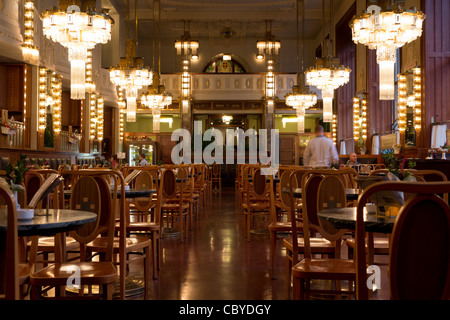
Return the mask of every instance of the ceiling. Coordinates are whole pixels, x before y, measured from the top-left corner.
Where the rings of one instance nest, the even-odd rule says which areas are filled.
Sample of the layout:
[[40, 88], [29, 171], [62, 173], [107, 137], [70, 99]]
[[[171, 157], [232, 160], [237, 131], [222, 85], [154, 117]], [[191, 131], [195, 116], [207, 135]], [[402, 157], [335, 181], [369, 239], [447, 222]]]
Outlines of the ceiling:
[[[296, 0], [160, 0], [161, 6], [161, 37], [175, 40], [181, 37], [185, 25], [184, 21], [189, 21], [189, 27], [192, 38], [197, 40], [217, 38], [221, 37], [221, 30], [227, 27], [233, 30], [234, 38], [264, 38], [266, 27], [265, 21], [272, 21], [272, 33], [277, 39], [282, 40], [296, 39]], [[305, 0], [305, 39], [315, 39], [321, 31], [323, 18], [322, 1], [314, 0]], [[153, 0], [137, 0], [138, 32], [138, 39], [140, 43], [150, 41], [153, 37]], [[108, 7], [126, 17], [127, 13], [127, 1], [129, 4], [130, 31], [135, 27], [135, 0], [102, 0], [102, 7]], [[329, 6], [330, 0], [325, 0], [325, 20], [329, 19]], [[302, 14], [302, 7], [300, 3], [300, 21]], [[301, 22], [299, 32], [301, 32]]]

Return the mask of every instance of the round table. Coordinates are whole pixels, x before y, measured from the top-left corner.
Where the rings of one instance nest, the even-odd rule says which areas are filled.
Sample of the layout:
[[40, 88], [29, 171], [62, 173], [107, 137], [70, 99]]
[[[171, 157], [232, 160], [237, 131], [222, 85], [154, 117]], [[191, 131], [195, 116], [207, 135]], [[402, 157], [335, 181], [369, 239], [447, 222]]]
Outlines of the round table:
[[[157, 192], [157, 190], [153, 189], [135, 188], [131, 188], [129, 189], [125, 189], [125, 197], [128, 198], [132, 198], [145, 197]], [[71, 194], [71, 190], [65, 190], [64, 192], [64, 196], [66, 199], [70, 199]], [[118, 193], [118, 198], [120, 198], [121, 194], [120, 190]], [[113, 193], [113, 190], [111, 190], [111, 193]]]
[[[358, 190], [356, 189], [351, 188], [347, 188], [345, 189], [347, 200], [358, 200], [359, 194]], [[300, 188], [293, 188], [294, 198], [302, 198], [302, 189]], [[281, 191], [284, 193], [290, 194], [290, 190], [287, 188], [286, 188]]]
[[[345, 229], [355, 230], [356, 226], [356, 207], [348, 207], [344, 208], [339, 208], [322, 210], [317, 213], [318, 217], [327, 221], [334, 225], [336, 228]], [[395, 217], [388, 217], [376, 215], [375, 213], [367, 213], [366, 209], [364, 209], [364, 220], [366, 232], [387, 233], [391, 233], [395, 222]]]
[[[91, 212], [86, 211], [63, 209], [49, 209], [48, 212], [44, 209], [36, 209], [34, 212], [34, 218], [27, 220], [18, 220], [18, 236], [31, 236], [35, 235], [42, 236], [53, 236], [59, 233], [75, 230], [85, 224], [93, 222], [97, 219], [97, 215]], [[6, 232], [7, 227], [6, 218], [6, 211], [0, 209], [0, 232]]]

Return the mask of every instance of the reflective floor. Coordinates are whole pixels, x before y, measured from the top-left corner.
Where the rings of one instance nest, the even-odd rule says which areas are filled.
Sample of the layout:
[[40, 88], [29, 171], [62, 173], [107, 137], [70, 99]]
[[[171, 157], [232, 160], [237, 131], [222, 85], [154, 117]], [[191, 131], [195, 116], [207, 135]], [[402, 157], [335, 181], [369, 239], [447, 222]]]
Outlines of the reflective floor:
[[[243, 217], [236, 207], [234, 188], [223, 189], [221, 193], [213, 193], [212, 199], [206, 203], [204, 212], [200, 214], [199, 219], [194, 221], [190, 237], [182, 244], [178, 238], [164, 238], [161, 243], [163, 253], [158, 281], [153, 279], [149, 295], [151, 300], [177, 300], [181, 299], [196, 300], [263, 300], [267, 299], [282, 300], [287, 298], [286, 260], [281, 240], [278, 244], [276, 254], [276, 279], [270, 278], [270, 239], [268, 235], [260, 234], [253, 234], [249, 243], [243, 236]], [[370, 299], [389, 299], [389, 291], [386, 272], [386, 265], [387, 257], [376, 257], [375, 264], [380, 264], [381, 272], [381, 289], [376, 292]], [[142, 273], [142, 264], [131, 265], [130, 276], [137, 276]], [[143, 295], [134, 295], [126, 299], [143, 299]], [[312, 286], [327, 287], [328, 283], [320, 282]], [[347, 249], [344, 245], [343, 252], [343, 257], [347, 257]], [[335, 299], [334, 295], [319, 298]]]

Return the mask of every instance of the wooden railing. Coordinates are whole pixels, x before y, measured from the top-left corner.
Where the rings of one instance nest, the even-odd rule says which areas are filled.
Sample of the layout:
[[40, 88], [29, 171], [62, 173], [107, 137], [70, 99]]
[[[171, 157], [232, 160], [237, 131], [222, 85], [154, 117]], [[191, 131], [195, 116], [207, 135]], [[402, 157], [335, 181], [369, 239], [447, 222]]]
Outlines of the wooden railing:
[[24, 137], [25, 131], [23, 122], [8, 120], [8, 124], [9, 128], [5, 127], [2, 127], [2, 132], [1, 145], [2, 147], [13, 148], [11, 147], [24, 148]]

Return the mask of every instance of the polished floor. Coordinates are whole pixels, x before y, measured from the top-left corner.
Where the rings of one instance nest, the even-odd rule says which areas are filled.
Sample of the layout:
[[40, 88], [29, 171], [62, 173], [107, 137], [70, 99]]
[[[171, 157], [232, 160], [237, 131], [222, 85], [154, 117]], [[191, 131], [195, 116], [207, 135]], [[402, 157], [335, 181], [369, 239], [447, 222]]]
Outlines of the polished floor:
[[[285, 300], [287, 295], [286, 290], [286, 260], [281, 240], [279, 241], [276, 253], [276, 279], [272, 279], [270, 275], [270, 239], [268, 235], [260, 234], [253, 235], [249, 243], [243, 236], [243, 218], [235, 204], [235, 194], [233, 188], [224, 188], [221, 192], [213, 193], [212, 197], [207, 203], [198, 220], [194, 221], [193, 228], [189, 238], [182, 244], [178, 238], [162, 238], [162, 258], [161, 269], [158, 279], [152, 281], [150, 292], [150, 300]], [[386, 257], [377, 257], [375, 263], [380, 264], [381, 272], [381, 288], [370, 299], [389, 299], [389, 291], [386, 273]], [[142, 266], [138, 264], [131, 267], [130, 276], [141, 274]], [[143, 299], [143, 295], [139, 294], [127, 297], [127, 299]], [[343, 258], [348, 253], [343, 247]]]

